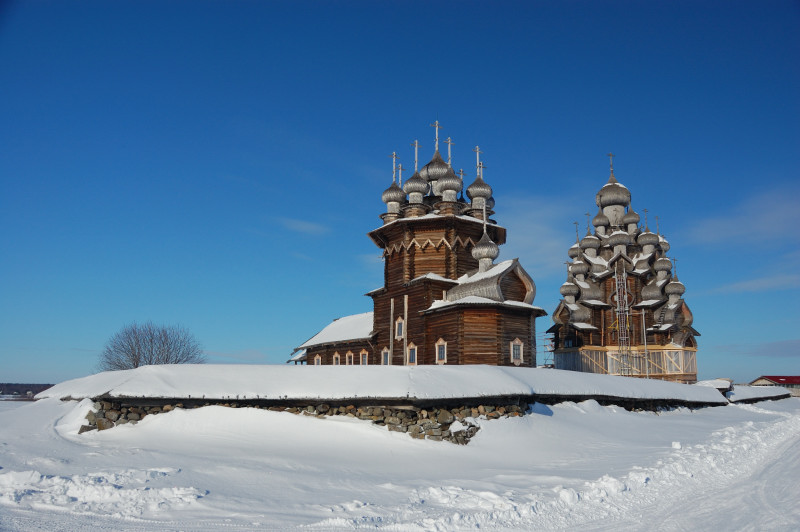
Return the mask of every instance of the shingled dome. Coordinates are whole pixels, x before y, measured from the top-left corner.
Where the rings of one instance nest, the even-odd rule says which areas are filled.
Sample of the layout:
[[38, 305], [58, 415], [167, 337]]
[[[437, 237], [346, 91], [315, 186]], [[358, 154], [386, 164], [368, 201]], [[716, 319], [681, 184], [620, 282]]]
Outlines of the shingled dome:
[[686, 289], [684, 285], [676, 277], [671, 282], [667, 283], [664, 291], [668, 295], [683, 295]]
[[631, 209], [627, 212], [622, 219], [622, 223], [626, 225], [629, 224], [638, 224], [640, 221], [640, 216], [636, 212]]
[[643, 246], [646, 245], [654, 245], [658, 244], [658, 236], [654, 233], [653, 233], [648, 230], [646, 230], [640, 234], [637, 240], [638, 244]]
[[631, 242], [632, 238], [627, 232], [621, 231], [616, 231], [610, 235], [607, 241], [607, 244], [612, 247], [620, 245], [627, 245]]
[[600, 208], [599, 209], [597, 215], [593, 218], [592, 222], [593, 226], [597, 227], [602, 226], [606, 227], [610, 225], [610, 221], [608, 217], [604, 214]]
[[478, 176], [474, 182], [467, 188], [467, 195], [471, 201], [476, 198], [482, 198], [486, 199], [492, 196], [492, 188], [483, 180], [481, 176]]
[[660, 257], [655, 261], [654, 268], [655, 272], [664, 271], [670, 271], [672, 268], [672, 263], [668, 258], [664, 257]]
[[568, 281], [561, 285], [560, 292], [562, 296], [577, 296], [580, 292], [579, 287], [573, 283]]
[[402, 203], [406, 200], [406, 195], [400, 187], [393, 181], [390, 187], [387, 188], [382, 194], [381, 198], [384, 203], [396, 202], [397, 203]]
[[454, 173], [452, 169], [448, 167], [448, 170], [442, 178], [438, 182], [438, 187], [440, 191], [453, 191], [457, 193], [462, 190], [463, 184], [460, 178]]
[[419, 173], [415, 173], [411, 178], [404, 183], [403, 187], [403, 191], [408, 194], [415, 193], [426, 194], [429, 188], [429, 184], [421, 177]]
[[492, 260], [496, 259], [499, 254], [499, 247], [491, 239], [485, 231], [480, 240], [472, 249], [472, 256], [478, 260], [487, 258]]
[[614, 205], [625, 206], [629, 204], [631, 197], [630, 191], [623, 185], [619, 183], [613, 175], [612, 175], [606, 185], [604, 185], [596, 195], [596, 204], [601, 208]]
[[432, 181], [436, 181], [445, 177], [449, 170], [452, 174], [452, 170], [446, 162], [442, 158], [438, 150], [436, 150], [431, 161], [424, 166], [419, 171], [421, 178], [429, 182]]

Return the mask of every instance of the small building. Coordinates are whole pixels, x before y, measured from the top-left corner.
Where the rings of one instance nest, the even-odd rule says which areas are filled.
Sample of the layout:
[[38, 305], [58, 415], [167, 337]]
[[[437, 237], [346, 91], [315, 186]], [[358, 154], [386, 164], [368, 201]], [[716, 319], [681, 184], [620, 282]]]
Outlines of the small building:
[[563, 297], [553, 314], [554, 325], [547, 331], [554, 335], [554, 365], [556, 369], [662, 379], [694, 384], [697, 380], [696, 337], [700, 335], [693, 327], [693, 316], [683, 297], [686, 288], [678, 279], [673, 264], [667, 256], [671, 246], [658, 228], [656, 233], [651, 232], [645, 215], [644, 229], [640, 225], [641, 218], [632, 208], [630, 190], [615, 179], [612, 160], [610, 178], [595, 196], [598, 212], [587, 226], [586, 234], [581, 240], [576, 229], [576, 242], [568, 249], [567, 278], [559, 290]]
[[453, 168], [448, 137], [448, 156], [446, 162], [439, 151], [439, 124], [437, 120], [434, 155], [428, 164], [418, 168], [418, 144], [415, 140], [414, 174], [403, 183], [403, 165], [396, 165], [397, 154], [393, 154], [392, 182], [380, 197], [386, 206], [381, 226], [368, 233], [369, 238], [381, 250], [384, 263], [384, 284], [366, 295], [373, 299], [373, 311], [336, 320], [298, 347], [289, 362], [304, 362], [310, 365], [355, 365], [484, 364], [532, 367], [536, 365], [535, 319], [547, 313], [533, 304], [537, 287], [517, 259], [494, 263], [506, 238], [506, 230], [493, 219], [495, 204], [492, 187], [484, 180], [484, 166], [477, 145], [475, 178], [469, 186], [465, 186], [463, 169], [457, 174]]
[[752, 386], [778, 386], [788, 389], [793, 397], [800, 397], [800, 376], [761, 376], [748, 384]]

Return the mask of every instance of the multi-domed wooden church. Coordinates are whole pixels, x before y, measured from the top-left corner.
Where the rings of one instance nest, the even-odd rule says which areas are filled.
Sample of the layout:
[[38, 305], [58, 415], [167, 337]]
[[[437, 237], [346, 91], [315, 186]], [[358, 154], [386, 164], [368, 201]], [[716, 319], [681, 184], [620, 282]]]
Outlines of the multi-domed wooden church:
[[383, 224], [367, 234], [382, 251], [384, 263], [384, 285], [366, 294], [373, 299], [373, 311], [339, 318], [301, 345], [290, 360], [315, 365], [360, 365], [483, 364], [535, 367], [535, 318], [547, 313], [533, 304], [536, 289], [532, 278], [516, 259], [495, 263], [507, 231], [493, 219], [495, 204], [490, 186], [484, 179], [480, 151], [476, 145], [476, 178], [465, 188], [463, 171], [456, 175], [451, 162], [451, 141], [447, 139], [448, 157], [446, 162], [439, 151], [439, 122], [435, 126], [435, 148], [432, 160], [420, 169], [417, 162], [419, 144], [415, 141], [415, 162], [413, 175], [403, 183], [403, 166], [397, 166], [394, 153], [392, 182], [380, 197], [387, 207], [381, 217]]
[[683, 297], [685, 287], [673, 272], [673, 263], [666, 257], [671, 246], [659, 232], [651, 233], [646, 218], [644, 230], [639, 227], [640, 217], [632, 208], [630, 191], [615, 179], [612, 160], [610, 180], [596, 193], [597, 214], [592, 221], [594, 232], [588, 226], [586, 235], [570, 248], [567, 279], [560, 289], [563, 298], [553, 315], [554, 324], [548, 332], [554, 333], [554, 366], [559, 369], [654, 378], [692, 383], [697, 381], [696, 338], [700, 334], [692, 327], [693, 317]]

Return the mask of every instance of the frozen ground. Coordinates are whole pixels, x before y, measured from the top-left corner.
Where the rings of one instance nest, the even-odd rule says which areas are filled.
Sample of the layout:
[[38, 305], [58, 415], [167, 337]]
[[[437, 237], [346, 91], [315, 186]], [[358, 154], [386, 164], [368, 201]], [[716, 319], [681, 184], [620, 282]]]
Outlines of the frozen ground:
[[77, 435], [77, 429], [89, 407], [89, 400], [65, 402], [52, 398], [0, 411], [0, 530], [86, 531], [91, 530], [186, 530], [335, 529], [440, 530], [467, 529], [696, 530], [724, 527], [733, 530], [800, 530], [800, 399], [656, 413], [634, 413], [590, 401], [552, 406], [537, 405], [524, 417], [479, 422], [483, 428], [468, 446], [414, 439], [362, 421], [341, 417], [321, 419], [260, 410], [213, 407], [150, 416], [137, 425]]

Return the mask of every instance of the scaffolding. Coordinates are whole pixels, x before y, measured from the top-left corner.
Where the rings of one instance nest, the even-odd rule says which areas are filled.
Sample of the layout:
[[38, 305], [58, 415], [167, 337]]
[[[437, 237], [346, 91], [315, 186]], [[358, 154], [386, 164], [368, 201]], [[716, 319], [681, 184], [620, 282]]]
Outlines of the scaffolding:
[[616, 302], [615, 315], [616, 318], [613, 326], [616, 330], [618, 343], [619, 374], [629, 376], [633, 374], [633, 364], [631, 348], [631, 336], [632, 330], [630, 305], [629, 304], [630, 293], [627, 287], [627, 273], [624, 267], [623, 260], [618, 260], [615, 266], [615, 298]]

